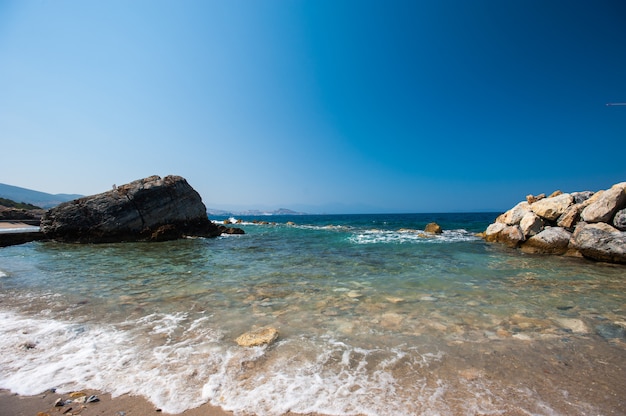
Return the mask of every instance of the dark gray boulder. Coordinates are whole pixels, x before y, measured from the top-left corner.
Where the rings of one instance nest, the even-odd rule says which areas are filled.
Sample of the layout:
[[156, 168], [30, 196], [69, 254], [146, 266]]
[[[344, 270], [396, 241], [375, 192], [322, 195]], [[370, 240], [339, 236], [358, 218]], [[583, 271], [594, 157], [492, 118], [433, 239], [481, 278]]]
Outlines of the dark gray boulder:
[[626, 232], [620, 231], [605, 223], [588, 224], [581, 222], [578, 225], [573, 235], [573, 245], [583, 256], [595, 260], [616, 263], [626, 263]]
[[152, 176], [117, 187], [110, 191], [63, 203], [45, 213], [41, 222], [41, 230], [47, 238], [67, 242], [98, 243], [128, 241], [159, 241], [176, 239], [186, 236], [217, 237], [223, 232], [207, 218], [206, 208], [197, 192], [181, 176]]

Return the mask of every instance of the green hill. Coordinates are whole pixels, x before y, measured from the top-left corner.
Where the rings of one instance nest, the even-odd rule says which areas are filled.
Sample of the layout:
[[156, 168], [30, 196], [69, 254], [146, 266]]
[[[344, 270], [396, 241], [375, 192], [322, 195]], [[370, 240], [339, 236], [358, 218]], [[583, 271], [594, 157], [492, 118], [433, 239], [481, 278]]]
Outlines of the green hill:
[[[24, 204], [29, 204], [46, 209], [51, 208], [63, 202], [69, 201], [83, 196], [76, 194], [51, 194], [0, 183], [0, 198], [2, 198]], [[28, 210], [33, 208], [24, 208]]]

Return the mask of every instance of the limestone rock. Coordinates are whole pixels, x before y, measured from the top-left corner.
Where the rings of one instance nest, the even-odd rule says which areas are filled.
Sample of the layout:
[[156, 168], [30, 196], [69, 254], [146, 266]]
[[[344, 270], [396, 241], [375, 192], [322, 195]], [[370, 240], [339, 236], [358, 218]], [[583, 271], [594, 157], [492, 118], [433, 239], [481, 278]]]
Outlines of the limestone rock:
[[528, 211], [523, 217], [520, 222], [520, 228], [526, 239], [537, 234], [541, 231], [544, 225], [544, 221], [538, 216], [532, 212]]
[[428, 233], [438, 234], [442, 234], [442, 229], [440, 225], [434, 222], [427, 224], [424, 231]]
[[583, 221], [592, 223], [599, 222], [610, 222], [617, 211], [623, 208], [626, 208], [626, 182], [617, 184], [605, 191], [592, 203], [585, 208], [581, 214]]
[[193, 236], [214, 237], [221, 234], [219, 228], [208, 219], [206, 208], [197, 192], [181, 176], [167, 176], [163, 179], [158, 176], [152, 176], [117, 187], [113, 190], [63, 203], [47, 211], [41, 221], [41, 230], [47, 238], [68, 242], [96, 243], [126, 241], [160, 241], [178, 238], [188, 235]]
[[541, 217], [550, 221], [556, 220], [559, 216], [563, 214], [568, 207], [572, 204], [573, 198], [571, 194], [561, 194], [557, 196], [543, 199], [534, 203], [530, 206], [533, 212], [534, 212]]
[[539, 254], [563, 254], [567, 252], [570, 239], [572, 234], [564, 229], [559, 227], [546, 227], [543, 231], [525, 241], [521, 248], [523, 252]]
[[580, 214], [584, 208], [583, 202], [578, 204], [574, 204], [568, 207], [562, 215], [558, 218], [557, 223], [558, 226], [566, 229], [573, 230], [576, 224], [580, 219]]
[[522, 219], [527, 213], [531, 211], [530, 205], [525, 201], [519, 203], [514, 207], [510, 210], [499, 216], [495, 221], [509, 225], [515, 225], [519, 224]]
[[614, 218], [613, 221], [613, 226], [617, 229], [622, 231], [626, 231], [626, 209], [622, 209], [616, 213]]
[[489, 242], [495, 242], [502, 243], [513, 248], [518, 247], [525, 239], [520, 227], [517, 225], [508, 226], [501, 223], [495, 223], [486, 230], [486, 240]]
[[500, 222], [496, 222], [491, 224], [490, 224], [487, 228], [484, 234], [484, 237], [487, 242], [496, 242], [498, 241], [498, 237], [504, 228], [506, 228], [505, 224]]
[[247, 347], [251, 347], [272, 344], [278, 337], [278, 333], [277, 329], [270, 327], [253, 331], [245, 333], [241, 335], [236, 339], [236, 343], [240, 346]]
[[575, 248], [585, 257], [596, 260], [617, 263], [626, 263], [626, 232], [617, 230], [617, 229], [605, 223], [597, 223], [593, 224], [579, 223], [573, 235], [573, 243]]
[[545, 193], [544, 195], [543, 193], [536, 196], [534, 196], [531, 194], [527, 195], [526, 198], [528, 204], [531, 204], [545, 198]]

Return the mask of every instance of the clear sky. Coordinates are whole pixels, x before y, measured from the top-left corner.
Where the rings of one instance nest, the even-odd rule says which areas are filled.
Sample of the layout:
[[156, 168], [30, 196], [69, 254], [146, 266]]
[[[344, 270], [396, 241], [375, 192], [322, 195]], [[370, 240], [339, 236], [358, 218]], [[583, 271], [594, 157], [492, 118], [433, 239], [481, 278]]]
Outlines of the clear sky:
[[186, 178], [210, 208], [289, 208], [311, 212], [421, 212], [506, 210], [530, 193], [603, 189], [626, 180], [626, 106], [606, 107], [607, 102], [626, 102], [626, 1], [512, 0], [353, 1], [337, 0], [162, 1], [0, 0], [0, 182], [45, 192], [91, 194], [146, 176], [176, 174]]

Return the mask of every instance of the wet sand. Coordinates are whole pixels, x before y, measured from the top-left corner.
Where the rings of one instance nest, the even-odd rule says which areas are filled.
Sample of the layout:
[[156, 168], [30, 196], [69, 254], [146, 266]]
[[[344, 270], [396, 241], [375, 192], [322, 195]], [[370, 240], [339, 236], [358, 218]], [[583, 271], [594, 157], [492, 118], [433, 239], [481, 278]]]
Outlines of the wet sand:
[[[61, 394], [48, 391], [34, 396], [20, 396], [5, 390], [0, 390], [0, 416], [25, 416], [68, 415], [93, 416], [100, 415], [123, 416], [165, 415], [169, 414], [162, 412], [142, 397], [126, 395], [113, 398], [108, 394], [87, 390], [82, 391], [88, 396], [96, 395], [100, 401], [85, 404], [73, 403], [62, 406], [55, 406], [55, 402], [60, 398], [64, 400], [75, 400], [68, 394]], [[227, 416], [233, 414], [206, 404], [199, 407], [185, 411], [182, 415], [189, 416]]]

